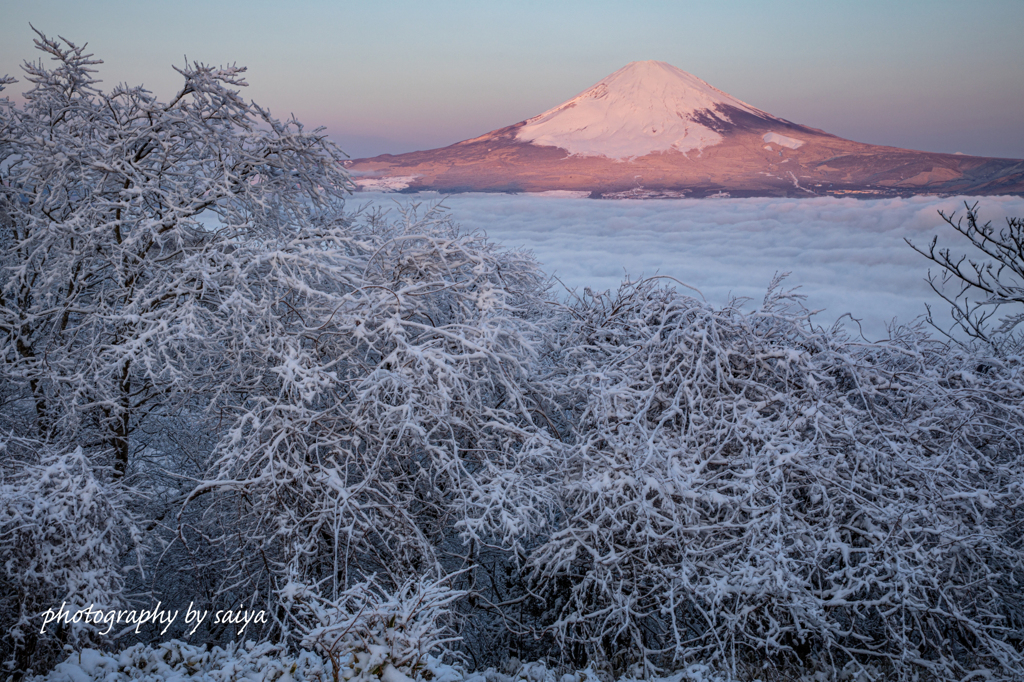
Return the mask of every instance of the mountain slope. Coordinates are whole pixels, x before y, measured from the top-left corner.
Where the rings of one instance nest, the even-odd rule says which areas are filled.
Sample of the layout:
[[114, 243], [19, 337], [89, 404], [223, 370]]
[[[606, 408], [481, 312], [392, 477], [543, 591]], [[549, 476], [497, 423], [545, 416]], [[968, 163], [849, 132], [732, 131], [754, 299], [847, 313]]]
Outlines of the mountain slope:
[[769, 123], [784, 122], [720, 91], [698, 78], [663, 62], [649, 61], [631, 63], [567, 102], [525, 122], [516, 132], [516, 140], [542, 146], [559, 147], [574, 155], [603, 156], [618, 160], [639, 157], [654, 152], [678, 151], [685, 153], [721, 143], [723, 139], [720, 131], [733, 124], [729, 112], [741, 112]]
[[1024, 194], [1024, 161], [921, 152], [854, 142], [782, 119], [749, 105], [662, 61], [632, 62], [570, 100], [531, 119], [440, 149], [354, 160], [346, 164], [365, 189], [464, 191], [570, 191], [597, 197], [709, 196], [727, 193], [733, 196], [889, 195], [923, 193]]

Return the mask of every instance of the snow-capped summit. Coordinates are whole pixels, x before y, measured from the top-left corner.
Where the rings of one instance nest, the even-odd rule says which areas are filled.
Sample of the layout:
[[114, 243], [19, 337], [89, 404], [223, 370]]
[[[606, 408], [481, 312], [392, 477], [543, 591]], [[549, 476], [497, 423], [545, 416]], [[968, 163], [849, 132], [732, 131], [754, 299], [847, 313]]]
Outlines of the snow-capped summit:
[[778, 119], [717, 89], [695, 76], [664, 62], [656, 61], [635, 61], [625, 66], [570, 100], [527, 121], [517, 132], [516, 139], [538, 145], [559, 147], [577, 155], [626, 159], [669, 150], [687, 152], [718, 144], [724, 139], [718, 130], [731, 123], [730, 110], [742, 111], [770, 122]]
[[768, 114], [667, 63], [655, 61], [632, 62], [571, 99], [539, 115], [443, 148], [346, 162], [358, 185], [367, 190], [460, 192], [465, 191], [523, 192], [612, 198], [835, 195], [880, 196], [922, 193], [1004, 194], [1024, 193], [1024, 161], [914, 151], [855, 142]]

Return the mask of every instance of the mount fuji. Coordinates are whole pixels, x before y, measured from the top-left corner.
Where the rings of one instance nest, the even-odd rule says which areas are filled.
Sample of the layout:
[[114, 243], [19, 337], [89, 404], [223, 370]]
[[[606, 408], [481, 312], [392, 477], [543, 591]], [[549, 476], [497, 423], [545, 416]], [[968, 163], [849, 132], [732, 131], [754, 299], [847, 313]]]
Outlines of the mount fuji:
[[439, 149], [346, 161], [358, 185], [366, 190], [463, 192], [470, 191], [551, 193], [599, 198], [636, 198], [730, 196], [816, 196], [827, 195], [888, 196], [925, 193], [994, 194], [1024, 194], [1024, 161], [926, 152], [854, 142], [774, 116], [717, 89], [697, 77], [662, 61], [632, 62], [575, 97], [533, 118]]

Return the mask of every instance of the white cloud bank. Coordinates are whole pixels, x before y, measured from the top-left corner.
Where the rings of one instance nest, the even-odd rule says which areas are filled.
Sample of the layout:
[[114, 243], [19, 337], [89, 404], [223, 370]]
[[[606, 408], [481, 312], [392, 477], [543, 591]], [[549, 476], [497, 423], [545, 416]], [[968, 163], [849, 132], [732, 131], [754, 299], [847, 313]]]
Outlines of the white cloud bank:
[[[491, 239], [508, 246], [529, 248], [545, 268], [568, 286], [600, 290], [617, 288], [624, 276], [669, 275], [699, 289], [710, 302], [720, 304], [733, 295], [760, 300], [775, 272], [790, 272], [789, 286], [800, 286], [808, 307], [825, 309], [816, 319], [826, 325], [847, 312], [860, 319], [867, 337], [882, 337], [887, 321], [909, 322], [923, 313], [926, 301], [941, 310], [945, 307], [924, 281], [931, 264], [908, 247], [904, 237], [924, 247], [934, 235], [954, 252], [966, 252], [966, 241], [940, 220], [937, 210], [964, 212], [964, 198], [921, 197], [874, 200], [827, 198], [794, 199], [774, 198], [707, 200], [612, 201], [529, 195], [467, 194], [449, 196], [444, 201], [463, 228], [485, 231]], [[1005, 216], [1024, 216], [1024, 198], [1010, 197], [965, 198], [971, 204], [978, 200], [981, 219], [1005, 226]], [[360, 193], [353, 204], [439, 200], [439, 194], [402, 196]]]

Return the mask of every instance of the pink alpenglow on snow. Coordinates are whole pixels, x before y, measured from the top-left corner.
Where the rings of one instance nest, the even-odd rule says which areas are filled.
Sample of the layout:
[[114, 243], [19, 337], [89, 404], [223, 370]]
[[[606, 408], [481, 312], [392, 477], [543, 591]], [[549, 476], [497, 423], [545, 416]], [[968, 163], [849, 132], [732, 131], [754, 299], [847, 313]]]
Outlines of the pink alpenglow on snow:
[[805, 143], [802, 140], [778, 134], [779, 133], [766, 133], [762, 139], [768, 143], [774, 143], [780, 146], [790, 149], [797, 149]]
[[516, 139], [538, 145], [559, 147], [577, 155], [605, 157], [622, 160], [672, 150], [684, 153], [719, 144], [724, 139], [713, 127], [732, 122], [724, 108], [730, 106], [771, 122], [778, 119], [717, 89], [695, 76], [664, 62], [656, 61], [632, 62], [570, 100], [527, 121], [517, 134]]

